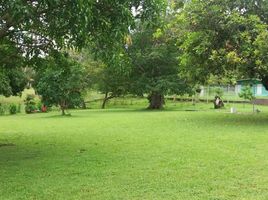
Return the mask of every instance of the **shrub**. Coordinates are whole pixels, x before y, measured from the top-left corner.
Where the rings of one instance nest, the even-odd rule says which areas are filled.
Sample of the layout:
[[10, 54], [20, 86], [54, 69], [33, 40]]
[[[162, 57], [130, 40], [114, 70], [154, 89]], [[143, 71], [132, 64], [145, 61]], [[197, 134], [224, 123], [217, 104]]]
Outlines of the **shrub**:
[[18, 104], [17, 109], [17, 113], [21, 113], [21, 104]]
[[253, 92], [253, 90], [251, 86], [247, 85], [248, 86], [244, 86], [239, 94], [239, 97], [245, 99], [243, 100], [247, 100], [251, 101], [255, 98]]
[[25, 111], [27, 114], [34, 113], [37, 111], [37, 108], [35, 100], [34, 101], [35, 96], [33, 95], [27, 95], [26, 99], [25, 100]]
[[0, 103], [0, 115], [4, 115], [6, 110], [5, 111], [5, 106], [4, 105]]
[[41, 101], [39, 100], [38, 102], [37, 100], [36, 107], [38, 111], [42, 111], [42, 107], [43, 105]]
[[16, 104], [11, 104], [9, 107], [9, 112], [12, 116], [13, 115], [17, 113], [17, 108]]

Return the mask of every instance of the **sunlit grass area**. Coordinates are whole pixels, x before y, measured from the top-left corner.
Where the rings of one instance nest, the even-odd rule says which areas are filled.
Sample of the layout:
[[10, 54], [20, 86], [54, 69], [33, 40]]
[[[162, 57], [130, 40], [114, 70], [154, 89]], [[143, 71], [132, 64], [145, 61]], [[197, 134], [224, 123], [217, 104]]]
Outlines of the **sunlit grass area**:
[[260, 107], [261, 113], [257, 114], [251, 114], [251, 105], [234, 105], [238, 108], [239, 114], [229, 114], [229, 108], [215, 111], [212, 104], [198, 104], [194, 106], [190, 103], [178, 103], [168, 102], [166, 110], [151, 112], [143, 109], [147, 104], [138, 105], [128, 108], [112, 108], [103, 111], [95, 110], [71, 111], [72, 117], [62, 117], [59, 112], [40, 114], [5, 116], [0, 117], [0, 199], [125, 199], [196, 199], [200, 200], [217, 199], [266, 200], [268, 196], [268, 156], [268, 111], [267, 107]]

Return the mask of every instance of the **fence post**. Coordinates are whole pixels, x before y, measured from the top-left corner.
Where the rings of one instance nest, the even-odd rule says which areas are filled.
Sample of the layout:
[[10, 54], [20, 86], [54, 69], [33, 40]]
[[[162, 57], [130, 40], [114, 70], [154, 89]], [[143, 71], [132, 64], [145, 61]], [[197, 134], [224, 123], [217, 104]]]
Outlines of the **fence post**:
[[230, 99], [229, 89], [229, 85], [227, 85], [227, 97], [228, 95], [227, 100], [227, 104], [229, 104], [229, 99], [230, 101], [229, 97]]
[[209, 102], [209, 86], [207, 86], [207, 105]]

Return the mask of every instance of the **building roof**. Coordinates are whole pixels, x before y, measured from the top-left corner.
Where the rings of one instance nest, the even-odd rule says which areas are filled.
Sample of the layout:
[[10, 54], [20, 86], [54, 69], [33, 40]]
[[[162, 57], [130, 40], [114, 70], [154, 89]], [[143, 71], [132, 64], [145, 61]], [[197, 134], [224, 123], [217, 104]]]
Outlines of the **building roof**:
[[261, 80], [257, 79], [240, 79], [242, 80], [237, 80], [238, 85], [240, 83], [252, 83], [256, 84], [257, 83], [261, 83]]

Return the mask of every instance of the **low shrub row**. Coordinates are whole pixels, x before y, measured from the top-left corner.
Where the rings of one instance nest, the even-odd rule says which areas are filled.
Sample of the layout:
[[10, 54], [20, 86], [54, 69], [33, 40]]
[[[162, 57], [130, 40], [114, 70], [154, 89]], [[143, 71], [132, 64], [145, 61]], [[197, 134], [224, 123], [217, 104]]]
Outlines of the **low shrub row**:
[[[35, 95], [27, 95], [25, 100], [24, 101], [24, 109], [27, 114], [34, 113], [43, 112], [47, 112], [48, 110], [48, 108], [41, 102], [39, 97]], [[21, 104], [17, 103], [1, 103], [0, 101], [0, 116], [2, 115], [6, 115], [11, 114], [9, 115], [14, 115], [21, 112], [22, 108]]]
[[47, 112], [47, 107], [44, 105], [42, 103], [38, 97], [37, 99], [35, 95], [27, 95], [26, 99], [25, 100], [25, 112], [28, 114], [40, 112]]
[[13, 115], [21, 112], [21, 104], [17, 104], [13, 103], [10, 104], [6, 103], [0, 103], [0, 115], [5, 115], [9, 114]]

